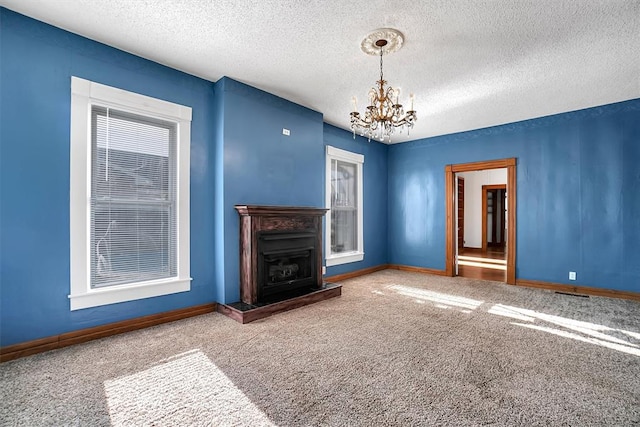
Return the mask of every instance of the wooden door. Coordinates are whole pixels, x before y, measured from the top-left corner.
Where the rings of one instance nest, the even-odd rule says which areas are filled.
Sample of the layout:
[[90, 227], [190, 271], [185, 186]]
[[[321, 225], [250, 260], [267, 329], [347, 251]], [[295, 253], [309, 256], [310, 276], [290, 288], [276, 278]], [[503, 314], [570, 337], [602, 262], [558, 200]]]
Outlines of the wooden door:
[[457, 213], [458, 217], [457, 221], [458, 237], [457, 236], [458, 244], [458, 248], [462, 249], [464, 246], [464, 189], [465, 191], [464, 182], [464, 178], [458, 176], [458, 192], [457, 190], [458, 204]]
[[505, 243], [505, 230], [506, 226], [505, 205], [506, 185], [482, 185], [482, 248], [484, 252], [490, 246], [496, 249], [504, 249]]

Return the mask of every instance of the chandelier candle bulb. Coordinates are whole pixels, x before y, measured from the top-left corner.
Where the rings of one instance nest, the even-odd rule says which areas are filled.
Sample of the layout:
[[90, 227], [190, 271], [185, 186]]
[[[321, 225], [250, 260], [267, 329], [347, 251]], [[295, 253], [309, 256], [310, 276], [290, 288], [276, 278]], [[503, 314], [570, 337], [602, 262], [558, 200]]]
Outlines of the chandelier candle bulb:
[[410, 110], [413, 111], [414, 109], [414, 103], [415, 97], [413, 93], [411, 93], [410, 96], [410, 100], [411, 106]]
[[358, 111], [357, 104], [357, 100], [356, 96], [353, 96], [352, 99], [353, 108], [353, 112], [357, 112]]

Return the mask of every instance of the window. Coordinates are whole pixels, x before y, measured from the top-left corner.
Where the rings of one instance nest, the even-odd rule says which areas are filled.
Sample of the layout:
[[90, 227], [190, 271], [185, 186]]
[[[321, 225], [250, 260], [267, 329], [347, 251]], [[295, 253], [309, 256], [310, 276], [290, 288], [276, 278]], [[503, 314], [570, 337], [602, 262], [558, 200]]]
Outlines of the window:
[[189, 263], [189, 166], [191, 109], [186, 107], [72, 77], [70, 202], [71, 310], [80, 309], [190, 290]]
[[364, 161], [364, 156], [330, 146], [326, 146], [326, 205], [330, 210], [327, 220], [326, 245], [326, 265], [330, 266], [363, 260], [364, 256], [363, 246], [362, 177], [362, 168]]

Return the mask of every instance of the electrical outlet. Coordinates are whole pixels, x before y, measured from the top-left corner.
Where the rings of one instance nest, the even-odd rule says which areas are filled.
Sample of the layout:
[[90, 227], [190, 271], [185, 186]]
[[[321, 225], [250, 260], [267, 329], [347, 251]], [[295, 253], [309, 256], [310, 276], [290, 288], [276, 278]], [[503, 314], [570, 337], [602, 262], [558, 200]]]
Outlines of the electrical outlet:
[[290, 135], [290, 130], [285, 128], [284, 127], [282, 131], [283, 135], [288, 136]]
[[569, 280], [576, 280], [576, 272], [572, 271], [570, 271], [569, 274]]
[[322, 274], [325, 275], [326, 273], [326, 266], [322, 266]]

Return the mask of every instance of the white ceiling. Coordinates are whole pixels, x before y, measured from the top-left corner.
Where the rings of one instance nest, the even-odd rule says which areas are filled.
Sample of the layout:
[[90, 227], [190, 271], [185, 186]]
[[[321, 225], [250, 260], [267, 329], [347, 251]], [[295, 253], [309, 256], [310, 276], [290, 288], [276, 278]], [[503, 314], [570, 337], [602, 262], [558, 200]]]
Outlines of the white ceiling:
[[403, 49], [384, 58], [385, 79], [402, 89], [401, 102], [408, 103], [408, 93], [415, 93], [418, 121], [409, 138], [394, 136], [393, 143], [485, 127], [640, 97], [640, 1], [636, 0], [369, 0], [311, 0], [305, 1], [235, 0], [0, 0], [2, 6], [64, 29], [214, 82], [225, 75], [323, 113], [325, 121], [348, 130], [352, 95], [364, 100], [379, 74], [379, 58], [363, 54], [359, 46], [365, 35], [378, 28], [391, 27], [400, 30], [405, 37]]

